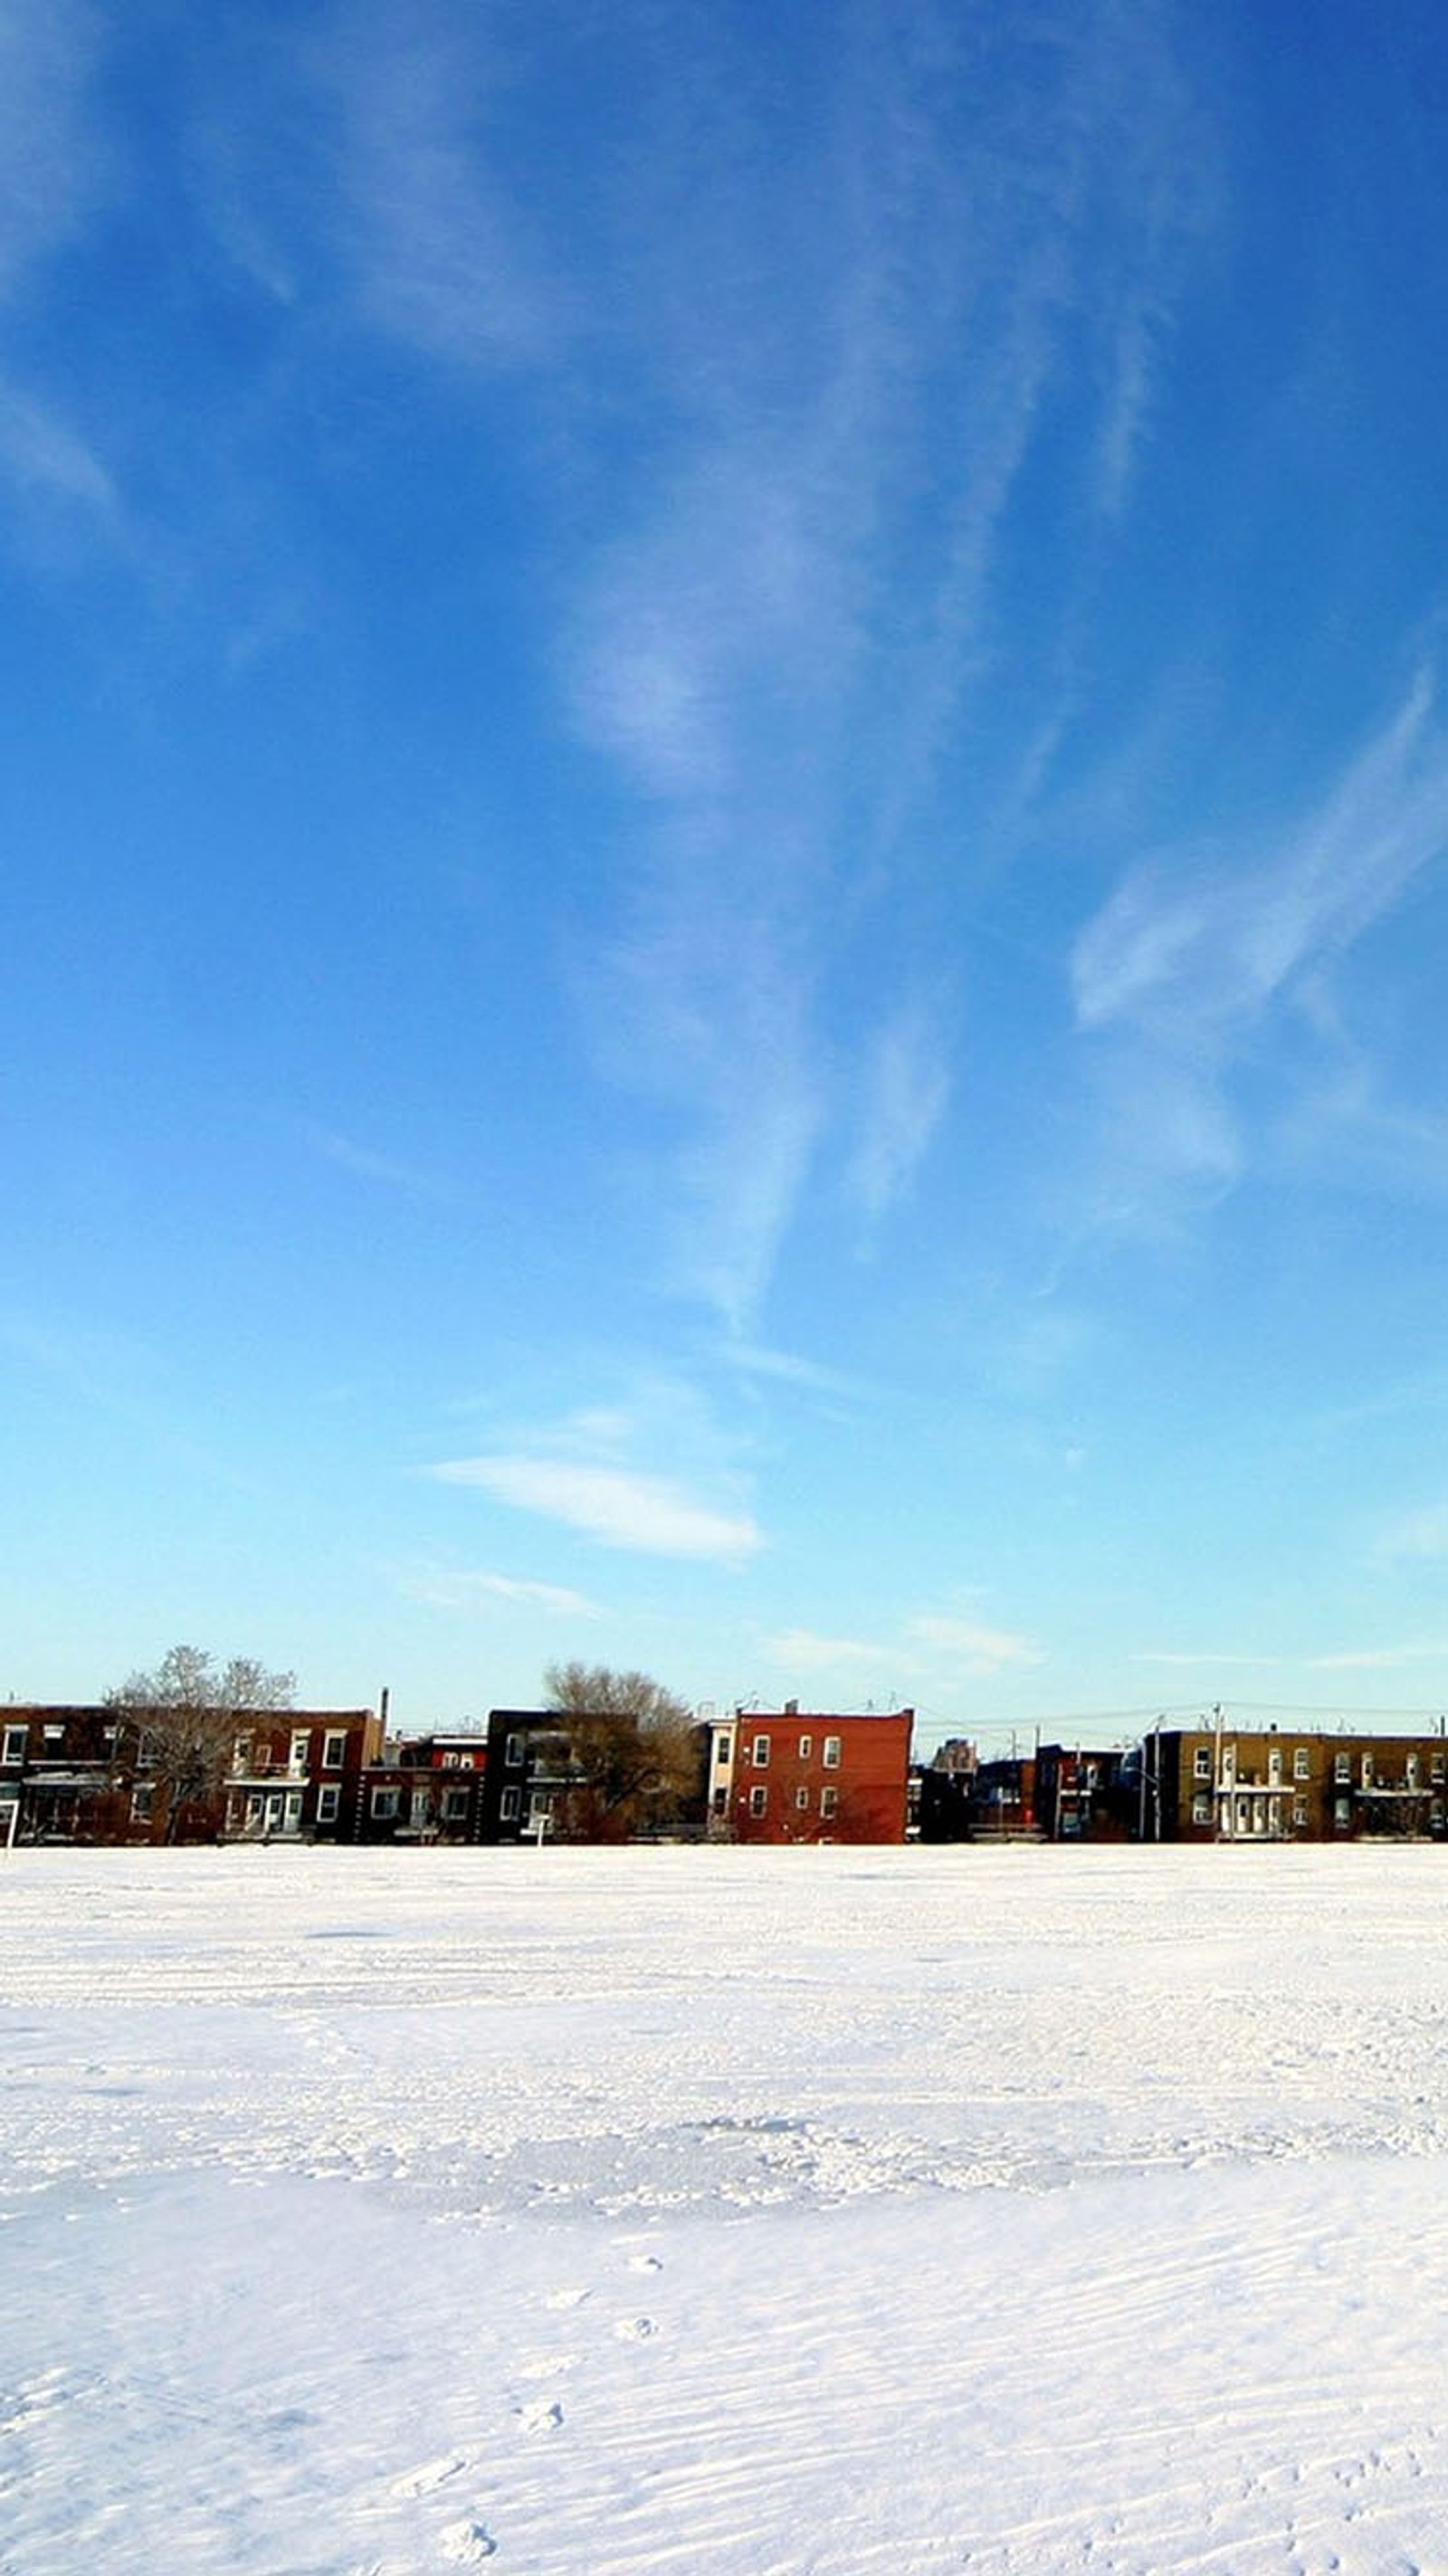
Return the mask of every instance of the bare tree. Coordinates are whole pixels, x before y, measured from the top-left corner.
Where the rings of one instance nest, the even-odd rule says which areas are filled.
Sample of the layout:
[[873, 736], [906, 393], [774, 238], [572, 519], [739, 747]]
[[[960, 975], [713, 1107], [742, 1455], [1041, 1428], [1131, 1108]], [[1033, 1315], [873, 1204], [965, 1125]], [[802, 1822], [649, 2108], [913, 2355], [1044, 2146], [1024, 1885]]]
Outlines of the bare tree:
[[622, 1840], [646, 1823], [662, 1824], [677, 1816], [702, 1784], [700, 1739], [688, 1705], [646, 1674], [574, 1662], [549, 1666], [543, 1676], [548, 1705], [567, 1737], [569, 1782], [562, 1796], [559, 1831], [581, 1840]]
[[167, 1843], [177, 1840], [184, 1820], [201, 1827], [218, 1799], [230, 1764], [238, 1720], [257, 1713], [291, 1709], [295, 1694], [295, 1674], [270, 1671], [252, 1657], [234, 1657], [221, 1667], [207, 1651], [180, 1644], [170, 1649], [153, 1672], [136, 1671], [106, 1696], [106, 1705], [130, 1735], [129, 1755], [137, 1770], [156, 1789]]

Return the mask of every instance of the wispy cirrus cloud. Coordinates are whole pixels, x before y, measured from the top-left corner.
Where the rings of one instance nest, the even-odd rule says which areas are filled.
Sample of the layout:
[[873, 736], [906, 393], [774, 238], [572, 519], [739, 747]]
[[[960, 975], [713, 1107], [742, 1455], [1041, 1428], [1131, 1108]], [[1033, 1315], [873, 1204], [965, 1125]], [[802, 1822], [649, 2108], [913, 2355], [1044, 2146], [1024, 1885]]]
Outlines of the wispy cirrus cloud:
[[608, 1547], [664, 1556], [738, 1563], [757, 1550], [762, 1537], [751, 1515], [723, 1511], [703, 1502], [672, 1480], [613, 1466], [534, 1455], [502, 1453], [442, 1462], [429, 1471], [441, 1482], [474, 1487], [507, 1506], [558, 1521]]
[[371, 1148], [337, 1130], [305, 1121], [301, 1132], [313, 1149], [327, 1160], [358, 1177], [410, 1196], [440, 1200], [450, 1195], [445, 1185], [434, 1175], [407, 1162]]
[[93, 84], [106, 30], [103, 14], [86, 0], [10, 0], [0, 16], [0, 295], [14, 289], [31, 265], [74, 236], [104, 193], [114, 168], [94, 109]]
[[[920, 1010], [917, 942], [900, 912], [880, 940], [874, 912], [933, 803], [941, 754], [990, 659], [992, 591], [1023, 472], [1046, 407], [1059, 403], [1098, 457], [1087, 512], [1101, 526], [1119, 509], [1149, 412], [1155, 340], [1168, 330], [1187, 232], [1185, 118], [1164, 12], [1086, 9], [1045, 53], [979, 29], [965, 73], [953, 21], [887, 5], [860, 11], [830, 62], [810, 65], [811, 107], [780, 150], [746, 68], [687, 99], [692, 188], [674, 190], [667, 244], [655, 227], [634, 326], [652, 394], [647, 481], [580, 581], [567, 672], [577, 724], [653, 814], [649, 842], [595, 1011], [611, 1067], [679, 1112], [689, 1132], [674, 1158], [675, 1284], [716, 1304], [738, 1330], [757, 1311], [812, 1174], [838, 1142], [850, 1198], [874, 1222], [899, 1198], [945, 1115], [950, 1052], [944, 1025]], [[876, 941], [882, 1001], [860, 1125], [849, 1135], [859, 1085], [839, 1036], [842, 931]], [[652, 212], [668, 184], [655, 169], [641, 194]], [[625, 1066], [611, 1034], [622, 1020], [634, 1042]], [[743, 157], [753, 185], [747, 218], [736, 178]]]
[[994, 1628], [954, 1612], [920, 1612], [907, 1618], [879, 1637], [838, 1636], [795, 1627], [768, 1639], [768, 1649], [776, 1664], [789, 1673], [892, 1676], [892, 1686], [911, 1691], [919, 1686], [912, 1676], [929, 1675], [932, 1687], [943, 1677], [991, 1677], [1006, 1671], [1031, 1667], [1045, 1660], [1042, 1651], [1020, 1633]]
[[923, 1614], [908, 1621], [905, 1633], [912, 1643], [972, 1674], [988, 1674], [1038, 1664], [1044, 1660], [1043, 1652], [1021, 1633], [988, 1627], [976, 1621], [953, 1614]]
[[451, 1612], [472, 1613], [501, 1604], [542, 1612], [545, 1616], [593, 1621], [607, 1615], [602, 1606], [572, 1588], [537, 1580], [512, 1577], [484, 1569], [426, 1565], [406, 1569], [397, 1577], [404, 1594], [421, 1605]]
[[562, 321], [559, 281], [499, 164], [507, 128], [507, 72], [494, 47], [486, 13], [398, 5], [396, 0], [363, 0], [342, 15], [334, 43], [320, 61], [324, 83], [339, 107], [344, 244], [360, 309], [368, 320], [429, 357], [468, 367], [512, 367], [550, 359], [558, 345]]
[[1448, 847], [1448, 734], [1437, 717], [1433, 679], [1423, 672], [1397, 709], [1311, 810], [1270, 839], [1246, 849], [1168, 854], [1131, 868], [1076, 943], [1072, 974], [1078, 1028], [1104, 1051], [1097, 1071], [1110, 1133], [1109, 1158], [1146, 1205], [1154, 1188], [1227, 1189], [1242, 1170], [1250, 1138], [1233, 1079], [1245, 1059], [1260, 1067], [1263, 1032], [1288, 1021], [1299, 1042], [1328, 1057], [1304, 1107], [1294, 1076], [1280, 1081], [1277, 1132], [1302, 1150], [1319, 1125], [1338, 1135], [1367, 1121], [1393, 1127], [1369, 1069], [1355, 1060], [1332, 1001], [1332, 978], [1365, 934], [1391, 914]]
[[944, 1116], [951, 1089], [950, 1050], [938, 1015], [908, 997], [869, 1049], [865, 1069], [865, 1097], [859, 1139], [847, 1176], [849, 1187], [870, 1223], [877, 1223], [906, 1192]]

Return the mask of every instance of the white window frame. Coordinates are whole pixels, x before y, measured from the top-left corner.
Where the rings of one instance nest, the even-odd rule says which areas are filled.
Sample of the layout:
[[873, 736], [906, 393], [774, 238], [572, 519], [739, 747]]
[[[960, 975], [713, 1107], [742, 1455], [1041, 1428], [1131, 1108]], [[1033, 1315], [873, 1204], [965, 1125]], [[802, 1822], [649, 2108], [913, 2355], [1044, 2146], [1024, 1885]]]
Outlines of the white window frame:
[[29, 1733], [28, 1725], [6, 1726], [4, 1732], [3, 1751], [0, 1755], [0, 1760], [6, 1768], [20, 1768], [26, 1763], [28, 1753]]
[[465, 1822], [468, 1814], [469, 1792], [465, 1787], [449, 1786], [443, 1793], [442, 1812], [444, 1820], [451, 1823]]
[[499, 1813], [501, 1821], [506, 1823], [519, 1821], [521, 1809], [521, 1798], [519, 1788], [515, 1785], [504, 1787], [501, 1793]]
[[1210, 1745], [1202, 1744], [1196, 1747], [1194, 1753], [1194, 1780], [1210, 1783], [1212, 1775], [1212, 1754]]
[[752, 1818], [761, 1818], [766, 1815], [768, 1806], [768, 1788], [762, 1785], [756, 1785], [751, 1788], [749, 1796], [749, 1811]]
[[796, 1788], [794, 1805], [798, 1811], [808, 1811], [810, 1804], [810, 1792], [808, 1786], [801, 1784]]
[[771, 1755], [771, 1738], [766, 1734], [756, 1734], [753, 1740], [751, 1757], [754, 1767], [763, 1769], [769, 1766]]
[[839, 1793], [837, 1788], [831, 1785], [822, 1789], [820, 1799], [820, 1811], [821, 1819], [827, 1821], [837, 1817]]
[[292, 1777], [305, 1777], [309, 1767], [311, 1743], [311, 1729], [293, 1728], [290, 1734], [288, 1761], [288, 1771]]
[[842, 1767], [843, 1741], [839, 1735], [828, 1735], [823, 1740], [823, 1763], [826, 1768], [835, 1769]]
[[1210, 1795], [1199, 1794], [1194, 1796], [1192, 1808], [1192, 1822], [1195, 1827], [1210, 1826], [1212, 1819], [1212, 1801]]
[[802, 1734], [798, 1740], [798, 1746], [797, 1757], [800, 1762], [807, 1762], [812, 1758], [813, 1748], [813, 1740], [810, 1734]]
[[1293, 1762], [1293, 1777], [1295, 1783], [1304, 1783], [1310, 1781], [1311, 1771], [1311, 1761], [1310, 1748], [1303, 1746], [1294, 1747]]
[[400, 1811], [401, 1790], [397, 1785], [386, 1786], [380, 1785], [373, 1788], [370, 1795], [369, 1813], [376, 1821], [396, 1821]]
[[317, 1797], [316, 1820], [319, 1825], [335, 1823], [339, 1815], [340, 1803], [340, 1787], [336, 1784], [324, 1784], [319, 1787]]
[[716, 1763], [718, 1768], [723, 1769], [731, 1767], [732, 1739], [730, 1734], [726, 1732], [716, 1740]]
[[322, 1768], [326, 1770], [342, 1769], [345, 1764], [348, 1735], [345, 1730], [328, 1730], [324, 1736], [322, 1760]]
[[525, 1747], [523, 1735], [516, 1733], [509, 1733], [506, 1739], [505, 1750], [505, 1765], [509, 1768], [522, 1768], [525, 1758]]
[[1351, 1754], [1345, 1751], [1340, 1751], [1335, 1755], [1334, 1768], [1334, 1785], [1339, 1786], [1351, 1786]]

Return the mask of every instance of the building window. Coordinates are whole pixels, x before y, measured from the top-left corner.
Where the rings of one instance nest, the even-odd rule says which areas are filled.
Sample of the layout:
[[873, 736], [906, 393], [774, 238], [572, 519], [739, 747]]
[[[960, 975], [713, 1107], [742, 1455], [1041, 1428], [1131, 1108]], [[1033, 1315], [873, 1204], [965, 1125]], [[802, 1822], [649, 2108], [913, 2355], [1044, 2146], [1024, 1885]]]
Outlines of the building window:
[[344, 1730], [327, 1731], [324, 1737], [322, 1767], [329, 1770], [343, 1768], [345, 1760], [347, 1739]]
[[838, 1809], [838, 1790], [832, 1786], [824, 1788], [821, 1793], [820, 1806], [821, 1818], [827, 1820], [835, 1817]]
[[1334, 1827], [1337, 1832], [1346, 1832], [1350, 1830], [1352, 1817], [1351, 1800], [1346, 1798], [1338, 1798], [1334, 1804]]
[[3, 1752], [3, 1764], [8, 1767], [19, 1767], [25, 1763], [28, 1744], [28, 1728], [24, 1726], [7, 1726], [4, 1731]]
[[241, 1774], [247, 1771], [251, 1763], [252, 1739], [249, 1734], [238, 1734], [234, 1740], [232, 1754], [232, 1768], [235, 1773]]
[[310, 1734], [308, 1730], [293, 1730], [290, 1740], [289, 1768], [293, 1775], [306, 1774], [310, 1749]]
[[522, 1736], [518, 1734], [509, 1734], [506, 1739], [505, 1756], [505, 1764], [511, 1768], [520, 1768], [524, 1760], [524, 1744]]
[[823, 1742], [823, 1761], [826, 1768], [840, 1768], [842, 1759], [842, 1739], [836, 1735], [826, 1736]]
[[796, 1788], [795, 1797], [795, 1806], [798, 1811], [807, 1811], [810, 1804], [810, 1793], [807, 1786], [802, 1785]]
[[752, 1759], [756, 1768], [768, 1767], [770, 1759], [770, 1738], [766, 1735], [760, 1734], [755, 1736], [752, 1747]]
[[729, 1767], [731, 1762], [732, 1740], [728, 1733], [719, 1736], [716, 1745], [716, 1756], [717, 1766], [721, 1769]]
[[1433, 1785], [1438, 1786], [1444, 1783], [1444, 1758], [1442, 1752], [1434, 1752], [1431, 1758], [1430, 1769], [1430, 1778]]
[[1364, 1751], [1361, 1757], [1361, 1781], [1364, 1789], [1370, 1788], [1373, 1781], [1373, 1758], [1370, 1752]]
[[1351, 1755], [1346, 1752], [1338, 1752], [1335, 1757], [1334, 1770], [1334, 1783], [1343, 1787], [1351, 1784]]
[[396, 1787], [377, 1787], [371, 1792], [370, 1811], [374, 1819], [381, 1821], [395, 1820], [399, 1812], [400, 1792]]
[[1309, 1822], [1309, 1810], [1307, 1802], [1302, 1799], [1295, 1799], [1293, 1813], [1294, 1828], [1305, 1829]]
[[132, 1791], [130, 1811], [133, 1819], [140, 1821], [149, 1820], [152, 1814], [154, 1799], [154, 1786], [150, 1784], [138, 1784]]
[[1196, 1747], [1194, 1755], [1194, 1778], [1199, 1781], [1210, 1781], [1212, 1768], [1211, 1746], [1204, 1744]]
[[468, 1791], [464, 1788], [449, 1787], [445, 1792], [443, 1799], [443, 1820], [453, 1823], [466, 1821], [469, 1800]]
[[763, 1785], [757, 1785], [750, 1790], [750, 1814], [755, 1817], [763, 1817], [767, 1811], [768, 1790]]
[[812, 1756], [812, 1737], [807, 1734], [799, 1736], [798, 1745], [798, 1759], [802, 1762], [810, 1760]]
[[318, 1825], [334, 1824], [338, 1816], [341, 1792], [336, 1784], [321, 1786], [318, 1791], [316, 1816]]
[[520, 1812], [520, 1791], [515, 1787], [508, 1787], [503, 1789], [500, 1802], [500, 1817], [503, 1822], [513, 1822], [518, 1819]]
[[1198, 1795], [1193, 1798], [1192, 1813], [1193, 1826], [1200, 1827], [1210, 1826], [1212, 1818], [1212, 1803], [1210, 1797]]
[[1303, 1746], [1299, 1746], [1294, 1749], [1293, 1760], [1293, 1775], [1296, 1782], [1307, 1782], [1310, 1777], [1310, 1748]]

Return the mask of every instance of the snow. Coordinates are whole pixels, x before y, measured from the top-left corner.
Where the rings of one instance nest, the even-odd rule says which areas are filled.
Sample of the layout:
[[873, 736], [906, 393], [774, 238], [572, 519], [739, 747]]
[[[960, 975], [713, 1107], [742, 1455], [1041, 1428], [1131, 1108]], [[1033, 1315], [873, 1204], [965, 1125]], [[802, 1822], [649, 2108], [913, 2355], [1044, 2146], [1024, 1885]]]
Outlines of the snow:
[[1392, 2571], [1448, 2569], [1448, 2030], [1448, 1858], [1433, 1849], [1334, 1850], [13, 1852], [1, 1865], [0, 2559], [10, 2576], [189, 2568], [301, 2576], [408, 2576], [469, 2566], [574, 2576], [650, 2571], [1093, 2570]]

